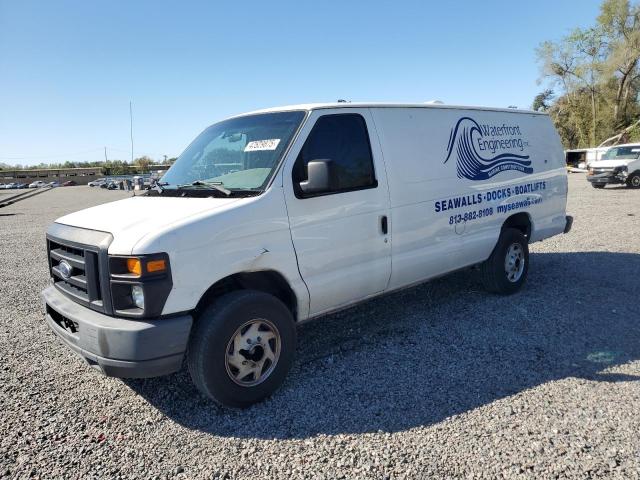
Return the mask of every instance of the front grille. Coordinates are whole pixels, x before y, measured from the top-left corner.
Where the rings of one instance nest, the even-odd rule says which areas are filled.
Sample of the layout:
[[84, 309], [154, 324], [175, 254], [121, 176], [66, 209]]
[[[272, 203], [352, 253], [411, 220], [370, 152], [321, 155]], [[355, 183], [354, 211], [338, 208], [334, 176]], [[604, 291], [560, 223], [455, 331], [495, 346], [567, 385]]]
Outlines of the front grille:
[[593, 174], [596, 175], [608, 173], [613, 173], [614, 169], [612, 168], [594, 168], [593, 170]]
[[48, 246], [50, 271], [54, 284], [59, 290], [79, 303], [102, 311], [102, 297], [100, 285], [100, 277], [98, 257], [99, 253], [94, 247], [87, 247], [74, 244], [68, 244], [58, 240], [48, 239]]

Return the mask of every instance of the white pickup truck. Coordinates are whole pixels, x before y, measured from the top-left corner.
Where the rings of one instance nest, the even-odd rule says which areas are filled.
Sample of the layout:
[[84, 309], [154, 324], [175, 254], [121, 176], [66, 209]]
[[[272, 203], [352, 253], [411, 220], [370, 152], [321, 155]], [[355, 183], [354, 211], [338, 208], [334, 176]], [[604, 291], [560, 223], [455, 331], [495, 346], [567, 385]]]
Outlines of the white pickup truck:
[[640, 144], [625, 144], [609, 148], [600, 160], [591, 163], [588, 170], [587, 179], [593, 187], [602, 189], [609, 184], [622, 184], [632, 188], [640, 188]]
[[185, 358], [194, 383], [203, 394], [226, 406], [244, 407], [267, 397], [282, 383], [294, 359], [297, 324], [355, 304], [469, 266], [478, 265], [487, 291], [510, 295], [523, 287], [529, 267], [528, 244], [569, 231], [572, 221], [566, 214], [567, 180], [562, 146], [548, 115], [527, 111], [440, 105], [339, 103], [282, 107], [240, 115], [210, 126], [188, 146], [158, 184], [142, 195], [69, 214], [57, 220], [46, 232], [52, 284], [43, 293], [49, 327], [74, 351], [106, 375], [122, 377], [150, 377], [179, 371]]

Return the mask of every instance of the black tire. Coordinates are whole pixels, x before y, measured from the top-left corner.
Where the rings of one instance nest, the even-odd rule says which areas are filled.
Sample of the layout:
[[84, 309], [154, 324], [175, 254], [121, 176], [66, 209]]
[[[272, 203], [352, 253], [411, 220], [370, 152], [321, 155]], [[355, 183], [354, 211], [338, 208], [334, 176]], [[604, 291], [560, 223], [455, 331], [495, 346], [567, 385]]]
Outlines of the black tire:
[[599, 184], [593, 183], [591, 184], [593, 188], [599, 189], [603, 189], [605, 188], [605, 184]]
[[636, 172], [635, 172], [630, 176], [628, 177], [627, 182], [627, 186], [631, 188], [640, 188], [640, 173]]
[[[288, 308], [278, 299], [266, 293], [250, 290], [242, 290], [229, 293], [217, 299], [208, 306], [199, 317], [192, 332], [188, 348], [187, 357], [188, 370], [195, 385], [202, 394], [224, 406], [238, 408], [247, 407], [268, 397], [282, 384], [292, 364], [296, 346], [296, 328], [294, 320]], [[269, 322], [279, 335], [279, 355], [271, 371], [261, 383], [249, 386], [238, 384], [232, 377], [227, 357], [232, 339], [243, 325], [256, 320]]]
[[[481, 278], [485, 287], [489, 292], [507, 295], [512, 294], [520, 290], [526, 280], [528, 271], [529, 261], [528, 241], [521, 231], [513, 228], [505, 228], [502, 232], [498, 241], [490, 257], [480, 265]], [[505, 265], [507, 254], [512, 246], [519, 245], [524, 265], [521, 272], [515, 281], [509, 279]]]

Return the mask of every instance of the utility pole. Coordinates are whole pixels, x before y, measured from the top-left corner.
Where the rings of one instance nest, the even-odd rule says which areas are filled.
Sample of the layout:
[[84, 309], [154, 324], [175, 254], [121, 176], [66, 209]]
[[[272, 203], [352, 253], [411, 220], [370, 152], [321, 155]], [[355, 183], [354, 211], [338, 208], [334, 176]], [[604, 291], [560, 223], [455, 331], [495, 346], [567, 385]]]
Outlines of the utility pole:
[[107, 148], [105, 145], [104, 150], [105, 162], [108, 162], [107, 153]]
[[133, 154], [133, 130], [132, 111], [132, 103], [130, 100], [130, 129], [131, 149], [131, 164], [133, 164], [133, 159], [134, 161]]

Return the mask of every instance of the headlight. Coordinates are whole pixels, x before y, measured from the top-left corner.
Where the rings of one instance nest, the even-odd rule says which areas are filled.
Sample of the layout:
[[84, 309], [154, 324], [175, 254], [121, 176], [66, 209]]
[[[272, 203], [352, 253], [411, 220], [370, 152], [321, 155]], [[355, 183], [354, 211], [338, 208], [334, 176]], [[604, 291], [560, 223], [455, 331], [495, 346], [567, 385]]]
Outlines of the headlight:
[[109, 266], [111, 297], [114, 315], [122, 317], [143, 318], [151, 318], [160, 316], [172, 286], [169, 256], [165, 253], [130, 256], [109, 256]]
[[131, 294], [133, 301], [134, 304], [139, 308], [144, 310], [144, 291], [141, 285], [133, 285], [131, 288]]
[[152, 259], [154, 258], [143, 259], [136, 257], [126, 258], [126, 269], [128, 273], [137, 276], [141, 276], [143, 272], [143, 260], [144, 262], [144, 273], [153, 274], [161, 273], [166, 271], [168, 262], [163, 258]]

